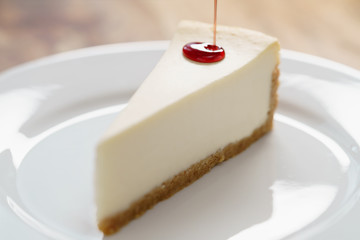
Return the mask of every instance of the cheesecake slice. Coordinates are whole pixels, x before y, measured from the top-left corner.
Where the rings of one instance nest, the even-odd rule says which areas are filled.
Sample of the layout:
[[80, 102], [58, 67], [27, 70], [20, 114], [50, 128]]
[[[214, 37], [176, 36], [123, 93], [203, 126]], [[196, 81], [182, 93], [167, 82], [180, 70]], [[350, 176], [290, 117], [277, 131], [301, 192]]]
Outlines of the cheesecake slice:
[[98, 227], [107, 235], [114, 233], [133, 219], [138, 217], [157, 203], [171, 196], [178, 191], [187, 186], [208, 172], [216, 165], [240, 153], [272, 128], [273, 115], [277, 102], [276, 92], [278, 84], [279, 45], [277, 39], [254, 31], [238, 28], [222, 26], [217, 26], [217, 43], [225, 49], [226, 57], [222, 61], [210, 64], [194, 62], [184, 57], [181, 49], [186, 43], [195, 41], [212, 42], [212, 25], [184, 20], [180, 25], [169, 47], [157, 65], [130, 100], [127, 106], [119, 115], [105, 133], [98, 144], [95, 175]]

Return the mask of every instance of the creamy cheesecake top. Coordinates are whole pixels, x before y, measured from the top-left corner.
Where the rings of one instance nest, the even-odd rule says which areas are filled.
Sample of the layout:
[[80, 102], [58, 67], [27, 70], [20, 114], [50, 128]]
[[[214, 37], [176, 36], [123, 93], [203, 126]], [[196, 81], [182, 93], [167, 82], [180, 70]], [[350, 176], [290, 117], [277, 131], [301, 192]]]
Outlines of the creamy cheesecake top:
[[[195, 41], [211, 42], [213, 35], [213, 25], [194, 21], [182, 21], [179, 25], [178, 29], [168, 49], [157, 66], [153, 70], [137, 91], [132, 97], [130, 101], [132, 108], [125, 108], [120, 114], [118, 118], [108, 129], [104, 136], [104, 140], [121, 131], [124, 131], [141, 122], [141, 120], [163, 109], [186, 96], [195, 93], [204, 86], [230, 75], [241, 68], [255, 60], [256, 57], [272, 45], [278, 45], [277, 39], [259, 32], [235, 27], [221, 26], [217, 26], [217, 44], [223, 47], [226, 52], [226, 56], [224, 60], [212, 64], [193, 62], [182, 55], [182, 48], [187, 42]], [[163, 75], [168, 78], [163, 80]]]

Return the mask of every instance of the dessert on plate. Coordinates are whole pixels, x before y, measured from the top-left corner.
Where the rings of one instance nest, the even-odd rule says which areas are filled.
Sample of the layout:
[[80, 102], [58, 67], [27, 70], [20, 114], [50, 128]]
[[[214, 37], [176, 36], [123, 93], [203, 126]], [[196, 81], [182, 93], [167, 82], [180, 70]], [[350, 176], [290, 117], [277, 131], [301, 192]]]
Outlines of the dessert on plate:
[[132, 97], [126, 106], [107, 130], [98, 144], [95, 171], [96, 198], [98, 227], [107, 235], [114, 233], [130, 221], [140, 216], [157, 203], [169, 197], [207, 173], [216, 165], [240, 153], [265, 134], [272, 129], [273, 116], [277, 103], [279, 48], [277, 39], [258, 32], [240, 28], [221, 26], [217, 26], [217, 43], [225, 49], [226, 55], [223, 60], [215, 63], [200, 63], [192, 61], [183, 56], [182, 47], [189, 42], [198, 41], [211, 42], [213, 25], [190, 21], [184, 21], [179, 24], [178, 29], [169, 47], [157, 65]]

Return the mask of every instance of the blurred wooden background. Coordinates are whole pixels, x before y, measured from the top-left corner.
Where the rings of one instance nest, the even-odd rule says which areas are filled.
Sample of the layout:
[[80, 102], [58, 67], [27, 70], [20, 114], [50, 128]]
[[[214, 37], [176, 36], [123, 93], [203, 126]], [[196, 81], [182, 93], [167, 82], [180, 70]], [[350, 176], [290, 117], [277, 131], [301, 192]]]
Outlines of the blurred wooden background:
[[[56, 53], [96, 45], [133, 41], [164, 40], [171, 38], [180, 19], [188, 19], [213, 22], [213, 0], [41, 0], [0, 0], [0, 71], [21, 63]], [[279, 38], [283, 48], [295, 50], [331, 59], [351, 66], [360, 70], [360, 0], [218, 0], [218, 23], [239, 26], [262, 31], [275, 36]]]

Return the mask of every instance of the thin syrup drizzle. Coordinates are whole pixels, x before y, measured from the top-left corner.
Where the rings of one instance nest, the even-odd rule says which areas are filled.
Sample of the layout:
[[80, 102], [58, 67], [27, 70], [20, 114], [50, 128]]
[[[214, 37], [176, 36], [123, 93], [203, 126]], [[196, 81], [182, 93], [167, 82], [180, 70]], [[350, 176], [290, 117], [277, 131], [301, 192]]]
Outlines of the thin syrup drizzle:
[[217, 46], [216, 45], [216, 35], [217, 19], [217, 0], [214, 0], [214, 16], [213, 31], [213, 45]]

